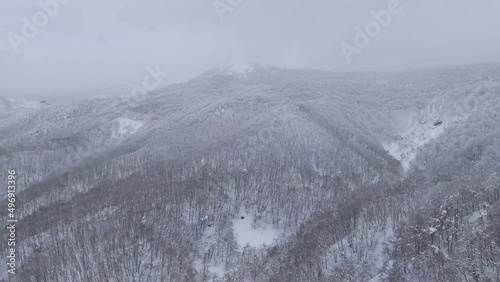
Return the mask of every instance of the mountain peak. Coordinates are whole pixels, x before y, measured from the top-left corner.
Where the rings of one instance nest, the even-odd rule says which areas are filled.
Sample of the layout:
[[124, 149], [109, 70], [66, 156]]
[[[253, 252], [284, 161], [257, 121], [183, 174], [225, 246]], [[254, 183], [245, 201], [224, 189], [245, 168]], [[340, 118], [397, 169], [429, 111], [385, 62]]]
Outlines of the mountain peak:
[[216, 71], [222, 74], [232, 75], [237, 76], [245, 76], [250, 73], [254, 71], [257, 67], [255, 65], [243, 64], [229, 63], [231, 64], [226, 64], [220, 65], [215, 68]]
[[5, 116], [16, 115], [28, 111], [37, 110], [43, 107], [45, 107], [49, 105], [44, 101], [41, 102], [29, 100], [23, 99], [17, 99], [0, 96], [0, 118], [3, 118]]
[[207, 78], [215, 79], [213, 78], [226, 79], [247, 80], [260, 79], [264, 79], [269, 78], [270, 75], [274, 75], [278, 73], [278, 71], [283, 69], [274, 66], [261, 64], [232, 63], [227, 63], [218, 65], [212, 69], [207, 71], [197, 78]]

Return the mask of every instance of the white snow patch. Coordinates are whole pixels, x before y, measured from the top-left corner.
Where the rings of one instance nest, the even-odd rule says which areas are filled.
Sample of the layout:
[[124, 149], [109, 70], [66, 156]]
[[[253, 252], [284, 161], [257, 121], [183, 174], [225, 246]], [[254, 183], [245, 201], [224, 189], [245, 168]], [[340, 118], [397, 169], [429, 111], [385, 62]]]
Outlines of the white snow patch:
[[245, 64], [232, 63], [230, 64], [222, 65], [217, 68], [217, 70], [221, 73], [242, 78], [244, 78], [255, 69], [253, 66]]
[[473, 212], [469, 217], [468, 215], [468, 219], [467, 219], [469, 223], [477, 223], [480, 219], [485, 217], [486, 215], [487, 217], [487, 211], [483, 209], [480, 210], [475, 212]]
[[10, 106], [12, 110], [21, 109], [37, 109], [41, 108], [43, 104], [40, 102], [23, 99], [17, 99], [9, 98], [5, 98], [5, 100]]
[[213, 259], [206, 263], [209, 263], [205, 265], [201, 259], [200, 260], [196, 260], [194, 263], [194, 267], [197, 271], [199, 273], [208, 273], [211, 278], [212, 279], [208, 281], [217, 281], [225, 276], [226, 272], [224, 262], [222, 262], [218, 264], [214, 264]]
[[[215, 226], [212, 226], [205, 229], [200, 244], [199, 248], [200, 257], [194, 261], [194, 267], [200, 275], [201, 274], [206, 275], [212, 282], [219, 281], [226, 275], [226, 268], [225, 261], [221, 252], [218, 248], [217, 236]], [[202, 221], [206, 221], [208, 217], [204, 220], [202, 217]]]
[[275, 229], [269, 224], [258, 222], [254, 219], [254, 217], [245, 212], [244, 212], [239, 215], [239, 217], [233, 220], [233, 225], [234, 233], [236, 238], [236, 242], [242, 247], [249, 245], [253, 247], [259, 247], [265, 245], [271, 245], [279, 236], [279, 232]]
[[[328, 263], [327, 273], [331, 275], [335, 273], [337, 267], [342, 267], [348, 264], [354, 263], [358, 265], [364, 264], [374, 266], [379, 273], [373, 273], [374, 277], [369, 281], [385, 281], [384, 264], [389, 259], [385, 251], [386, 247], [392, 248], [394, 237], [394, 232], [392, 220], [388, 221], [385, 228], [380, 228], [377, 224], [366, 222], [361, 220], [356, 230], [341, 240], [330, 246], [327, 252], [326, 259]], [[358, 255], [363, 252], [362, 256]], [[391, 266], [390, 263], [386, 266]]]
[[17, 99], [7, 98], [0, 96], [0, 119], [10, 118], [13, 117], [17, 117], [30, 111], [34, 111], [44, 107], [48, 107], [48, 105], [40, 102], [21, 99]]
[[113, 133], [113, 138], [121, 137], [134, 134], [135, 133], [144, 125], [142, 121], [137, 121], [126, 118], [116, 118], [115, 121]]
[[252, 71], [255, 68], [253, 67], [248, 65], [242, 64], [233, 64], [230, 68], [230, 74], [245, 74]]
[[439, 110], [429, 106], [429, 109], [421, 112], [417, 121], [415, 117], [410, 117], [408, 122], [404, 125], [406, 129], [399, 137], [395, 139], [393, 143], [383, 145], [389, 154], [401, 162], [405, 172], [407, 172], [411, 164], [415, 159], [418, 149], [433, 140], [437, 138], [448, 128], [453, 125], [458, 123], [466, 117], [462, 116], [443, 116], [439, 114]]
[[[368, 282], [383, 282], [388, 280], [388, 276], [386, 272], [388, 271], [380, 273], [379, 274], [372, 278], [373, 279], [368, 280]], [[390, 259], [388, 262], [388, 270], [392, 269], [393, 263], [392, 259], [391, 261]]]
[[423, 146], [443, 133], [445, 128], [443, 124], [441, 126], [437, 127], [427, 124], [419, 125], [409, 129], [404, 133], [393, 143], [389, 145], [384, 146], [388, 153], [401, 162], [405, 172], [409, 169], [410, 165], [414, 160], [416, 156], [418, 148]]

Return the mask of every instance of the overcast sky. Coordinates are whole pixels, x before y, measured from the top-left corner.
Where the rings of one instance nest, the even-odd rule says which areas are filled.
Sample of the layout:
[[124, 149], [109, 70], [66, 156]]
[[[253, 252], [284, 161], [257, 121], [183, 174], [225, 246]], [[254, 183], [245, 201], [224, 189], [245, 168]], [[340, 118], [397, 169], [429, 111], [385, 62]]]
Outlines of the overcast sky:
[[[245, 63], [259, 62], [285, 67], [322, 69], [339, 71], [405, 69], [486, 62], [500, 62], [500, 0], [400, 0], [400, 13], [392, 15], [391, 22], [372, 38], [370, 44], [351, 56], [349, 65], [340, 47], [342, 41], [354, 47], [355, 27], [363, 29], [373, 18], [371, 11], [387, 10], [389, 0], [241, 0], [241, 4], [222, 14], [223, 20], [216, 11], [212, 0], [64, 0], [69, 3], [60, 5], [60, 10], [49, 17], [48, 24], [39, 28], [33, 37], [12, 45], [12, 33], [22, 37], [23, 16], [33, 23], [33, 16], [42, 10], [37, 0], [0, 0], [0, 96], [23, 97], [40, 99], [61, 96], [105, 95], [117, 92], [124, 95], [130, 92], [135, 83], [147, 75], [146, 67], [160, 65], [162, 70], [171, 74], [164, 83], [184, 80], [218, 64], [228, 62]], [[92, 91], [124, 84], [130, 84], [107, 91]], [[232, 0], [218, 0], [226, 4]]]

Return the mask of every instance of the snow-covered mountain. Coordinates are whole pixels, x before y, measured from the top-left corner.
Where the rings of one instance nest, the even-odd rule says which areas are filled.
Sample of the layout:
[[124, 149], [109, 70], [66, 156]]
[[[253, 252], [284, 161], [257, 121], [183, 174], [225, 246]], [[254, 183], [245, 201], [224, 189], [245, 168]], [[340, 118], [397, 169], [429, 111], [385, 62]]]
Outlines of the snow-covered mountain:
[[206, 72], [191, 80], [140, 96], [111, 99], [92, 99], [67, 106], [54, 106], [0, 99], [1, 112], [16, 112], [8, 121], [0, 123], [0, 170], [16, 169], [18, 173], [18, 240], [20, 281], [251, 281], [388, 281], [487, 281], [495, 278], [500, 256], [497, 217], [499, 203], [500, 117], [500, 86], [496, 83], [500, 70], [499, 65], [482, 65], [398, 73], [333, 73], [311, 70], [285, 69], [264, 65], [225, 65]]
[[23, 99], [18, 99], [2, 97], [0, 95], [0, 119], [4, 119], [8, 117], [13, 117], [31, 111], [41, 109], [39, 108], [50, 106], [44, 101], [40, 102], [27, 100]]

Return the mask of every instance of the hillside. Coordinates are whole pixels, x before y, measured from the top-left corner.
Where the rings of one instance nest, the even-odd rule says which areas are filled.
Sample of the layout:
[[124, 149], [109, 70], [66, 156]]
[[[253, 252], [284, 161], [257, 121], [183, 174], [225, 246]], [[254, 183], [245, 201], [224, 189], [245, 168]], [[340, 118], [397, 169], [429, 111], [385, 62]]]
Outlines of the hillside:
[[[283, 69], [271, 66], [221, 66], [184, 83], [172, 85], [144, 96], [110, 99], [92, 99], [66, 106], [54, 106], [37, 103], [16, 106], [12, 99], [0, 98], [0, 171], [16, 170], [18, 177], [17, 231], [19, 268], [15, 281], [382, 281], [500, 281], [500, 102], [499, 65], [480, 65], [396, 73], [333, 73], [311, 70]], [[3, 222], [8, 211], [1, 209], [0, 214]], [[0, 196], [5, 199], [7, 191], [3, 189]], [[8, 249], [2, 240], [2, 251]]]

